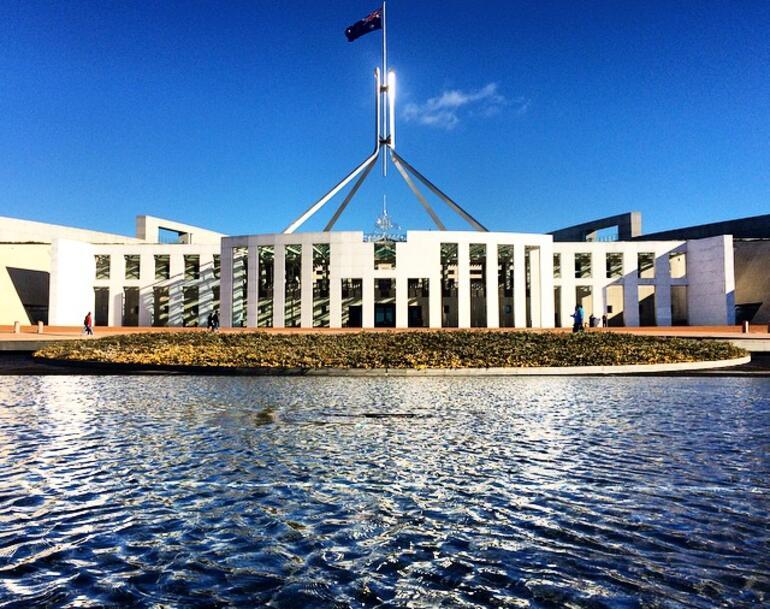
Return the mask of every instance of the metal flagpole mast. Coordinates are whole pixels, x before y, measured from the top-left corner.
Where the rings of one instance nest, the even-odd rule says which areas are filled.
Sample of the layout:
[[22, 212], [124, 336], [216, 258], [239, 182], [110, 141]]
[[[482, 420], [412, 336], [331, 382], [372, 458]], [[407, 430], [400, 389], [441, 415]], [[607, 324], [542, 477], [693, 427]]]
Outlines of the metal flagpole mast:
[[[382, 90], [383, 100], [382, 108], [383, 116], [383, 126], [382, 139], [384, 140], [388, 137], [389, 128], [387, 123], [389, 98], [388, 85], [387, 56], [387, 36], [386, 13], [386, 0], [383, 0], [382, 9], [382, 51], [383, 59], [382, 84], [383, 92]], [[387, 155], [383, 154], [383, 176], [387, 176]]]

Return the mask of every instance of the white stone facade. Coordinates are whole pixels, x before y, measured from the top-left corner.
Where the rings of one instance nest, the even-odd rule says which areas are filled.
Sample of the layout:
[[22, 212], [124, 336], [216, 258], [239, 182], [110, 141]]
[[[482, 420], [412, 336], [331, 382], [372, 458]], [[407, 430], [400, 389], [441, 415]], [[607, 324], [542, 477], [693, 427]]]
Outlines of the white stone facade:
[[[471, 231], [408, 231], [404, 240], [389, 244], [367, 241], [362, 232], [324, 232], [226, 237], [199, 228], [142, 216], [137, 221], [139, 239], [33, 223], [13, 222], [13, 228], [26, 227], [21, 239], [35, 238], [36, 244], [0, 243], [5, 280], [1, 323], [25, 322], [24, 317], [33, 307], [44, 308], [39, 295], [48, 292], [47, 322], [51, 325], [79, 325], [88, 311], [93, 312], [97, 326], [205, 326], [209, 313], [219, 310], [221, 326], [272, 327], [460, 327], [570, 327], [576, 302], [583, 304], [586, 317], [607, 318], [608, 325], [719, 325], [735, 323], [735, 285], [731, 236], [684, 241], [554, 242], [551, 235]], [[18, 282], [49, 275], [48, 289], [29, 294], [21, 293]], [[165, 227], [181, 235], [180, 243], [159, 244], [159, 231]]]
[[[218, 308], [217, 296], [219, 281], [215, 268], [215, 257], [219, 257], [219, 246], [203, 244], [150, 244], [100, 245], [62, 240], [53, 242], [49, 321], [51, 325], [80, 325], [87, 311], [92, 311], [96, 317], [98, 311], [97, 290], [107, 290], [107, 320], [100, 319], [98, 325], [121, 326], [128, 325], [149, 326], [158, 325], [171, 326], [194, 325], [205, 326], [208, 314]], [[167, 289], [168, 307], [167, 314], [162, 322], [155, 315], [156, 288]], [[96, 256], [109, 256], [109, 278], [96, 278]], [[185, 275], [185, 256], [198, 256], [198, 279]], [[191, 318], [185, 319], [185, 288], [198, 289], [198, 296], [193, 309], [187, 308]], [[156, 277], [155, 256], [168, 256], [168, 277]], [[126, 272], [126, 256], [134, 256], [139, 258], [139, 273], [137, 279]], [[138, 296], [135, 315], [125, 309], [132, 295]]]
[[[287, 319], [286, 294], [286, 250], [301, 250], [300, 300], [298, 325], [307, 328], [321, 325], [336, 328], [344, 326], [343, 279], [361, 281], [361, 327], [422, 325], [428, 327], [539, 327], [570, 326], [575, 305], [581, 295], [586, 317], [592, 315], [600, 320], [608, 311], [608, 295], [614, 294], [615, 303], [609, 319], [622, 312], [622, 321], [616, 325], [732, 324], [734, 291], [731, 237], [665, 242], [602, 242], [554, 243], [550, 235], [459, 231], [409, 231], [404, 242], [395, 242], [395, 268], [375, 269], [374, 243], [365, 241], [361, 232], [329, 232], [228, 237], [222, 240], [221, 316], [223, 327], [234, 325], [284, 327]], [[329, 244], [328, 281], [328, 320], [319, 323], [313, 296], [314, 278], [313, 250], [319, 244]], [[447, 324], [446, 302], [442, 297], [441, 244], [457, 245], [457, 263], [454, 275], [457, 297], [456, 321]], [[261, 247], [272, 248], [270, 319], [260, 316], [260, 266], [258, 252]], [[376, 291], [380, 279], [391, 280], [395, 290], [395, 318], [392, 324], [378, 324]], [[428, 279], [427, 310], [419, 317], [421, 324], [412, 324], [409, 281]], [[512, 254], [512, 294], [505, 296], [497, 252], [509, 247]], [[241, 286], [233, 284], [233, 252], [243, 253], [249, 264]], [[470, 250], [481, 245], [484, 255], [483, 274], [472, 268]], [[608, 253], [621, 262], [616, 273], [607, 273]], [[245, 316], [236, 319], [232, 316], [244, 298]], [[483, 281], [486, 289], [472, 292], [474, 275], [476, 282]], [[478, 300], [485, 311], [472, 310], [479, 292], [486, 295]], [[560, 258], [560, 272], [554, 273], [554, 253]], [[511, 309], [509, 316], [500, 308]]]

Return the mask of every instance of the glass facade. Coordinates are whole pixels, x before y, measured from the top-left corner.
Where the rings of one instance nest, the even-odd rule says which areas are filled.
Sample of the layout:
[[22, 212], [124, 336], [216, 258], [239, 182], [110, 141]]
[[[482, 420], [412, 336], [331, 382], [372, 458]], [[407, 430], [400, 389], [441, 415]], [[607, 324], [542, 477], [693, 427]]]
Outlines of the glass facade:
[[248, 247], [237, 247], [232, 249], [232, 271], [233, 275], [232, 292], [232, 317], [231, 319], [233, 327], [245, 327], [247, 324], [247, 301], [248, 279]]
[[486, 244], [469, 244], [470, 281], [471, 307], [471, 327], [486, 327], [487, 323], [487, 314], [486, 301], [487, 297], [486, 284]]
[[284, 312], [284, 321], [285, 327], [299, 327], [301, 324], [301, 286], [302, 264], [302, 245], [287, 245], [285, 248], [285, 289]]
[[408, 293], [408, 327], [429, 327], [429, 301], [430, 297], [429, 278], [410, 278], [407, 283]]
[[185, 280], [197, 280], [200, 276], [200, 256], [196, 254], [194, 255], [184, 255], [184, 274]]
[[638, 278], [651, 279], [655, 277], [655, 257], [654, 253], [640, 253], [638, 255]]
[[110, 279], [110, 255], [95, 255], [95, 261], [96, 269], [95, 278], [98, 280], [105, 280]]
[[341, 300], [342, 304], [341, 311], [341, 323], [342, 327], [363, 327], [362, 306], [363, 284], [362, 279], [354, 278], [341, 279]]
[[623, 277], [623, 254], [610, 252], [606, 254], [606, 278], [611, 279]]
[[274, 269], [274, 246], [258, 246], [257, 251], [258, 262], [257, 309], [257, 327], [273, 327]]
[[379, 241], [374, 243], [374, 270], [392, 270], [396, 268], [396, 244], [392, 241]]
[[591, 263], [591, 253], [576, 253], [574, 256], [574, 277], [577, 279], [591, 278], [592, 274]]
[[313, 327], [330, 327], [330, 322], [330, 244], [314, 244], [313, 249]]
[[183, 325], [186, 327], [197, 327], [199, 324], [198, 315], [199, 317], [199, 289], [197, 285], [193, 286], [183, 286]]
[[498, 291], [499, 327], [514, 327], [514, 245], [498, 245]]
[[138, 280], [140, 277], [140, 255], [124, 255], [125, 267], [125, 280]]
[[375, 306], [374, 317], [374, 327], [395, 327], [396, 323], [396, 292], [395, 279], [385, 278], [374, 279]]
[[170, 255], [154, 255], [155, 275], [155, 280], [166, 280], [170, 278]]
[[458, 293], [457, 289], [458, 269], [458, 244], [454, 243], [442, 243], [440, 247], [441, 251], [441, 286], [442, 308], [442, 327], [458, 327]]
[[152, 325], [158, 327], [166, 327], [169, 323], [170, 306], [169, 287], [153, 287], [153, 318]]

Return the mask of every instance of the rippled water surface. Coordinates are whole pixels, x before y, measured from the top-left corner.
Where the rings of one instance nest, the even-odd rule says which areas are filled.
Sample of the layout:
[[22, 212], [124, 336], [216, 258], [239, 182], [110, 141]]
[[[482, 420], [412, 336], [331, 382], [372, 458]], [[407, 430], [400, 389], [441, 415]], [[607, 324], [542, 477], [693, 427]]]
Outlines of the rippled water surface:
[[0, 377], [0, 607], [486, 607], [770, 607], [770, 383], [760, 379], [375, 379], [116, 377], [25, 377]]

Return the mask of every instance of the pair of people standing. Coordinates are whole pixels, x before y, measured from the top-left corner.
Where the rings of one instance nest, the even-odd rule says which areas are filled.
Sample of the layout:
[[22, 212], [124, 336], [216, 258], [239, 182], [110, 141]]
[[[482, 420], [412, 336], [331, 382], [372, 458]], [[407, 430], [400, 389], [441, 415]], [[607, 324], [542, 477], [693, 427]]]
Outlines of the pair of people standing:
[[217, 310], [216, 310], [208, 314], [207, 322], [207, 326], [210, 331], [215, 331], [219, 329], [220, 323], [219, 315]]

